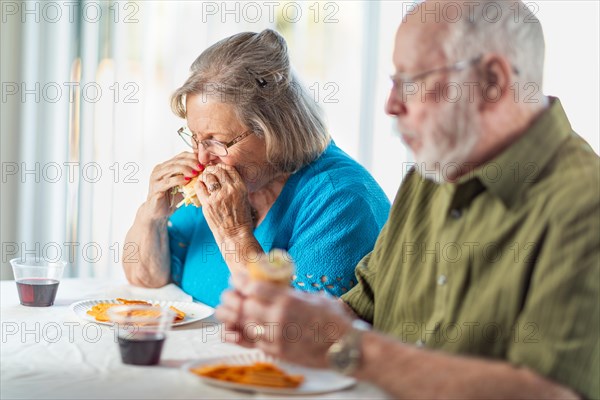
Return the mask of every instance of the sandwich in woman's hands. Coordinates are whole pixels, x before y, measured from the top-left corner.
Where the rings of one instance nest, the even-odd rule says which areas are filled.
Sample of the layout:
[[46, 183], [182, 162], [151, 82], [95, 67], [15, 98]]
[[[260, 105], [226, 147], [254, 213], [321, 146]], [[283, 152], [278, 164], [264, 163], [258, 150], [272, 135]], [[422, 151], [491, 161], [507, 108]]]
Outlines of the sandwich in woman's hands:
[[251, 279], [266, 281], [279, 284], [286, 286], [289, 286], [295, 271], [295, 265], [291, 257], [286, 251], [279, 249], [273, 249], [268, 254], [264, 254], [257, 260], [250, 261], [247, 265], [249, 275]]
[[197, 207], [201, 207], [201, 203], [197, 197], [194, 187], [199, 177], [193, 177], [187, 184], [183, 186], [174, 187], [171, 191], [172, 200], [177, 193], [182, 193], [183, 198], [176, 206], [177, 209], [183, 205], [187, 206], [191, 204]]

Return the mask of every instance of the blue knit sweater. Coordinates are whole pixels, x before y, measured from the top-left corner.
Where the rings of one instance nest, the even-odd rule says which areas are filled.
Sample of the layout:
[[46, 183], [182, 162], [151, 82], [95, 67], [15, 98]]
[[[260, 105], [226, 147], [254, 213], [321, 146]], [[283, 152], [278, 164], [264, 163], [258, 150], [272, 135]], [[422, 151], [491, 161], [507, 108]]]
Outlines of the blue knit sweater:
[[[388, 216], [390, 206], [386, 195], [368, 172], [332, 142], [321, 156], [315, 161], [289, 177], [279, 196], [260, 225], [254, 231], [255, 236], [265, 252], [275, 248], [286, 249], [296, 262], [297, 272], [292, 284], [298, 289], [306, 291], [326, 291], [335, 296], [343, 294], [356, 283], [354, 268], [363, 256], [372, 250], [376, 239]], [[200, 208], [182, 207], [171, 216], [168, 225], [171, 256], [171, 275], [174, 282], [195, 299], [211, 306], [216, 306], [223, 291], [228, 288], [230, 273]]]

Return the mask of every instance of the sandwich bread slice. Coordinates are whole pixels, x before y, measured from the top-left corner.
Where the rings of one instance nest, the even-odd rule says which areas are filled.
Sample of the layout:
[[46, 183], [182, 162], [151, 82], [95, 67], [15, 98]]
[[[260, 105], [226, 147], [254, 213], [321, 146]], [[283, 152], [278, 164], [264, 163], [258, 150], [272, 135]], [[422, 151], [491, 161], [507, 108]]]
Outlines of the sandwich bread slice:
[[178, 208], [184, 205], [187, 206], [191, 204], [197, 207], [201, 207], [201, 203], [197, 197], [194, 188], [195, 184], [199, 178], [194, 176], [186, 185], [173, 188], [172, 194], [173, 196], [177, 193], [182, 193], [183, 199], [175, 206]]

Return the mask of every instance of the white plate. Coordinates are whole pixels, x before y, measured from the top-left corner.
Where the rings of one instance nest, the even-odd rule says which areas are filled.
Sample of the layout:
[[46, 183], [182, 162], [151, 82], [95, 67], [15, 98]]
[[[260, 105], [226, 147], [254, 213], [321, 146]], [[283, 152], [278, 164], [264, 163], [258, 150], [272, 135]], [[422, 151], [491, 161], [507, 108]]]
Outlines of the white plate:
[[[201, 303], [184, 302], [174, 301], [162, 301], [142, 299], [135, 299], [138, 300], [143, 300], [155, 305], [165, 306], [167, 307], [172, 306], [186, 313], [184, 320], [171, 325], [174, 327], [189, 324], [210, 317], [215, 311], [213, 308]], [[71, 304], [70, 308], [74, 311], [76, 315], [85, 320], [100, 324], [112, 326], [112, 322], [104, 322], [98, 321], [92, 316], [86, 313], [95, 305], [101, 303], [122, 304], [115, 299], [99, 299], [97, 300], [84, 300]]]
[[[285, 395], [300, 395], [318, 394], [338, 391], [350, 388], [356, 384], [356, 379], [344, 376], [329, 370], [314, 369], [282, 362], [274, 359], [266, 355], [261, 351], [253, 351], [246, 353], [226, 356], [201, 359], [190, 362], [182, 366], [184, 370], [208, 384], [219, 387], [250, 392], [255, 392]], [[212, 378], [200, 376], [191, 372], [190, 369], [198, 367], [219, 364], [244, 365], [253, 363], [258, 361], [263, 362], [270, 362], [283, 369], [286, 373], [294, 375], [303, 375], [305, 379], [303, 383], [297, 388], [277, 388], [251, 385], [224, 381]]]

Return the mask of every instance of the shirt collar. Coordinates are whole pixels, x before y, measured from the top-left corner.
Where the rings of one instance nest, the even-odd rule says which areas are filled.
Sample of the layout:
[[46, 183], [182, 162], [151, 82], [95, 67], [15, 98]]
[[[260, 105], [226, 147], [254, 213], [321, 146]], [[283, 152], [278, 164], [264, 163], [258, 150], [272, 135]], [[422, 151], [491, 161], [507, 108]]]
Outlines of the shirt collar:
[[572, 129], [565, 112], [559, 99], [550, 97], [550, 105], [532, 124], [521, 137], [493, 159], [480, 166], [472, 173], [464, 177], [457, 182], [457, 193], [463, 184], [472, 179], [477, 179], [494, 195], [500, 198], [507, 208], [514, 205], [525, 189], [536, 181], [561, 144], [571, 133]]

